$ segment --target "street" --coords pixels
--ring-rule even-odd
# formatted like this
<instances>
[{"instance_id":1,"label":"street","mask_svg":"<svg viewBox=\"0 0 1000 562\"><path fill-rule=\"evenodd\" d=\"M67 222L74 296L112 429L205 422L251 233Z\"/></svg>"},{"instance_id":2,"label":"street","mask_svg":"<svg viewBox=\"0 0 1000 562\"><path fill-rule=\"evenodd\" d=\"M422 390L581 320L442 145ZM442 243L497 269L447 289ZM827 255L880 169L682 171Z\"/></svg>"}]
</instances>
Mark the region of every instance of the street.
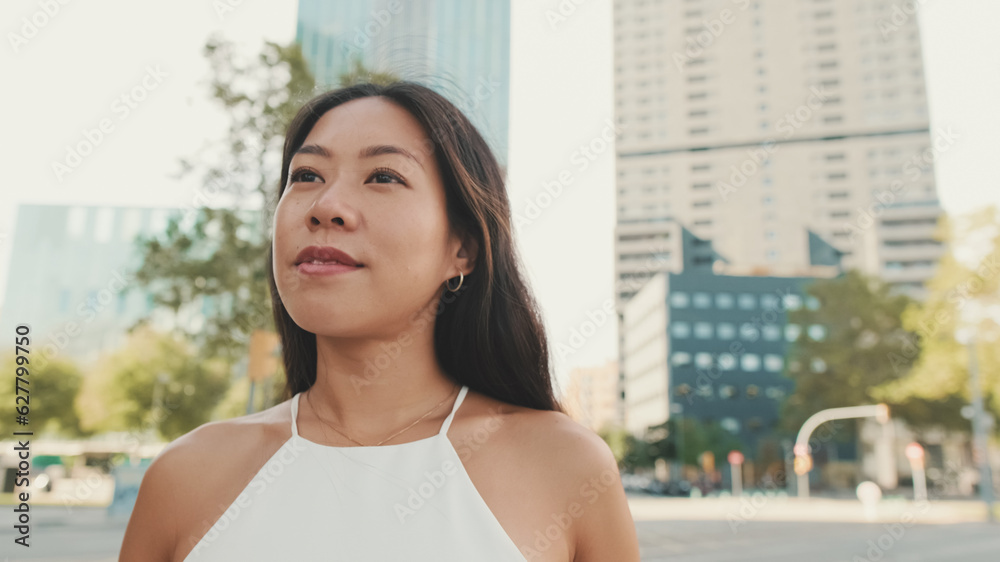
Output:
<instances>
[{"instance_id":1,"label":"street","mask_svg":"<svg viewBox=\"0 0 1000 562\"><path fill-rule=\"evenodd\" d=\"M855 562L859 561L946 562L960 560L964 562L994 562L1000 558L1000 527L983 523L966 523L947 525L913 525L897 538L881 524L863 523L797 522L780 522L768 521L752 522L735 534L726 521L639 521L637 527L643 562L726 562L730 561L805 562Z\"/></svg>"},{"instance_id":2,"label":"street","mask_svg":"<svg viewBox=\"0 0 1000 562\"><path fill-rule=\"evenodd\" d=\"M773 497L761 499L703 498L698 500L630 495L630 504L636 524L643 562L722 562L733 561L802 562L848 562L869 561L929 562L933 561L994 562L1000 558L1000 525L981 522L983 512L976 502L931 502L929 510L913 510L913 504L887 505L878 514L877 522L866 522L857 502L842 500L815 500L805 504ZM0 528L4 562L19 560L55 562L115 562L127 521L107 521L101 508L76 507L70 512L61 507L39 506L34 508L30 549L13 546L14 531L8 524ZM912 520L905 515L914 512Z\"/></svg>"}]
</instances>

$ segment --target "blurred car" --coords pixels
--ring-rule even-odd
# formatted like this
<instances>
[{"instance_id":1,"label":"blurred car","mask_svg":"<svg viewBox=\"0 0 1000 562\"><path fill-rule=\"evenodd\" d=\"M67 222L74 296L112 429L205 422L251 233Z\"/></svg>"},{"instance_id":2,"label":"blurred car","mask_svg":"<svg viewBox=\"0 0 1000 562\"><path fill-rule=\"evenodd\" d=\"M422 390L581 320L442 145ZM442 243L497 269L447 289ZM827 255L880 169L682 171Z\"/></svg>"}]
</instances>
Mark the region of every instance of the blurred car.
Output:
<instances>
[{"instance_id":1,"label":"blurred car","mask_svg":"<svg viewBox=\"0 0 1000 562\"><path fill-rule=\"evenodd\" d=\"M685 480L663 482L658 480L652 480L645 489L646 493L653 495L681 497L690 497L692 486L690 482Z\"/></svg>"}]
</instances>

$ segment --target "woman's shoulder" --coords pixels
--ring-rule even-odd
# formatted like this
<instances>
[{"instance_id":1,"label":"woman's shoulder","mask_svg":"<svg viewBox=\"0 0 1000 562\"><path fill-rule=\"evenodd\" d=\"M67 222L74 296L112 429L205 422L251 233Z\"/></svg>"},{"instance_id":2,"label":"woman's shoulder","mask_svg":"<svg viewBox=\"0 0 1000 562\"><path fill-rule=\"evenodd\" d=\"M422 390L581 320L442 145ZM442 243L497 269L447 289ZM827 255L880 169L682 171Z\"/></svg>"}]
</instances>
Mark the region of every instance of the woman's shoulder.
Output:
<instances>
[{"instance_id":1,"label":"woman's shoulder","mask_svg":"<svg viewBox=\"0 0 1000 562\"><path fill-rule=\"evenodd\" d=\"M266 410L237 418L207 422L168 443L148 466L143 477L126 535L123 559L146 558L155 547L157 554L168 551L177 554L179 549L190 548L187 538L200 537L219 514L211 511L239 492L234 489L252 478L257 466L266 463L266 451L275 450L291 435L288 405L286 401ZM282 428L282 417L287 423Z\"/></svg>"},{"instance_id":2,"label":"woman's shoulder","mask_svg":"<svg viewBox=\"0 0 1000 562\"><path fill-rule=\"evenodd\" d=\"M221 458L241 457L248 452L261 450L262 446L273 442L275 450L291 435L289 402L287 400L262 411L229 419L206 422L169 443L160 453L154 461L166 465L186 467L190 468L205 465L218 465L217 461Z\"/></svg>"},{"instance_id":3,"label":"woman's shoulder","mask_svg":"<svg viewBox=\"0 0 1000 562\"><path fill-rule=\"evenodd\" d=\"M522 506L526 501L533 507L521 515L530 518L539 512L547 515L533 523L541 529L550 524L549 514L553 514L573 523L567 541L570 559L602 560L607 559L638 560L633 525L615 456L604 440L594 431L561 412L520 407L478 396L476 401L482 405L474 411L471 426L466 424L462 437L488 453L468 455L473 471L479 468L479 486L502 511L510 490L509 482L517 482L522 493L517 501ZM491 439L490 426L481 420L491 420L496 438L496 447L486 446ZM618 559L616 549L627 554Z\"/></svg>"},{"instance_id":4,"label":"woman's shoulder","mask_svg":"<svg viewBox=\"0 0 1000 562\"><path fill-rule=\"evenodd\" d=\"M597 433L579 423L563 412L537 409L512 405L475 392L476 400L480 405L475 415L481 420L478 424L489 431L489 419L495 420L492 425L504 427L505 443L518 449L517 454L529 461L538 461L536 466L544 467L547 471L565 476L575 474L600 477L602 473L609 471L618 479L617 462L609 446ZM606 481L611 476L605 474Z\"/></svg>"}]
</instances>

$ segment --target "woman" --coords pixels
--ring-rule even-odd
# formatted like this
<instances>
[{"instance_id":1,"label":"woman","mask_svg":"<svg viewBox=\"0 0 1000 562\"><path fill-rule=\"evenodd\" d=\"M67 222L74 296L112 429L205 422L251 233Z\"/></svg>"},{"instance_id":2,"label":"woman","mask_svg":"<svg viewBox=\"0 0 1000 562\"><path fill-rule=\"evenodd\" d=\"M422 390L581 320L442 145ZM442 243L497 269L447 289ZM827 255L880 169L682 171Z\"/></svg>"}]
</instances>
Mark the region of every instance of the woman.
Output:
<instances>
[{"instance_id":1,"label":"woman","mask_svg":"<svg viewBox=\"0 0 1000 562\"><path fill-rule=\"evenodd\" d=\"M289 400L250 416L205 424L174 441L154 460L144 477L120 553L122 561L243 560L291 560L634 561L639 559L637 539L613 455L598 435L567 418L552 394L545 334L534 302L518 268L502 171L483 138L455 106L428 88L408 81L385 86L362 84L329 92L308 102L291 123L285 141L278 203L274 215L269 274L275 320L281 337Z\"/></svg>"}]
</instances>

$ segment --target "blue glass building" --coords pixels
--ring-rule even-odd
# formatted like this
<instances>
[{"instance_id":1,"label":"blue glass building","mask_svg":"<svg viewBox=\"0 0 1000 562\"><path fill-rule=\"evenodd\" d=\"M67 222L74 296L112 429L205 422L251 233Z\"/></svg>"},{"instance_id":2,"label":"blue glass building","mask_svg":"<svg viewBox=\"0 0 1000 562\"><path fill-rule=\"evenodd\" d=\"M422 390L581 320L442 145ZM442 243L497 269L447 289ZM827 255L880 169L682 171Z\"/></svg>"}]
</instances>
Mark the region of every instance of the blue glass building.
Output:
<instances>
[{"instance_id":1,"label":"blue glass building","mask_svg":"<svg viewBox=\"0 0 1000 562\"><path fill-rule=\"evenodd\" d=\"M350 71L355 61L360 61L370 71L389 72L401 78L417 81L433 88L447 97L466 113L488 142L503 166L507 163L510 43L510 0L345 0L334 2L319 0L300 0L297 21L297 40L319 84L328 88L337 86L341 75Z\"/></svg>"},{"instance_id":2,"label":"blue glass building","mask_svg":"<svg viewBox=\"0 0 1000 562\"><path fill-rule=\"evenodd\" d=\"M838 274L837 254L807 231L814 253L812 275L768 275L765 270L744 274L728 274L709 242L692 235L683 228L683 270L659 272L624 305L622 321L622 351L625 421L629 431L639 436L673 416L719 424L734 435L752 452L763 439L774 435L783 401L794 389L794 382L786 374L787 370L810 369L820 373L826 367L816 360L806 365L785 365L789 345L801 338L824 339L828 330L822 324L803 326L788 322L788 312L804 307L815 309L821 304L807 293L807 286L819 277ZM711 267L706 262L711 258L717 263Z\"/></svg>"}]
</instances>

